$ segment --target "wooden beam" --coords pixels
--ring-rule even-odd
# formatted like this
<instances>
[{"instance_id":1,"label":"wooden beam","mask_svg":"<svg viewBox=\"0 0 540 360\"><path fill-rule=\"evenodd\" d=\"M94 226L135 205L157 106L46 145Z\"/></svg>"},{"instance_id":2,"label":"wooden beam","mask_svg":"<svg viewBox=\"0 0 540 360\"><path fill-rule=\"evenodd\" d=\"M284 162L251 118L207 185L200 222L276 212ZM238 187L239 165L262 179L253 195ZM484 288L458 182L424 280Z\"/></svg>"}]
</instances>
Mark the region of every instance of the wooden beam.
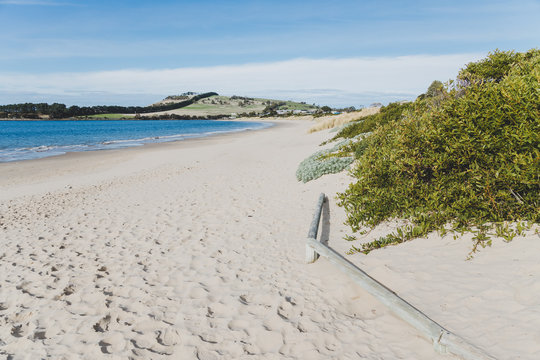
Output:
<instances>
[{"instance_id":1,"label":"wooden beam","mask_svg":"<svg viewBox=\"0 0 540 360\"><path fill-rule=\"evenodd\" d=\"M460 337L452 333L430 318L425 314L402 298L393 291L350 262L334 250L321 243L313 238L308 238L306 246L310 248L315 252L326 258L340 270L350 277L354 282L358 284L390 309L396 315L407 322L418 330L432 340L435 350L442 354L453 354L467 360L497 360L479 348L469 343Z\"/></svg>"},{"instance_id":2,"label":"wooden beam","mask_svg":"<svg viewBox=\"0 0 540 360\"><path fill-rule=\"evenodd\" d=\"M321 215L322 211L322 207L326 198L325 194L322 192L319 196L314 216L309 229L308 235L308 239L313 239L316 241L317 237L320 220ZM317 260L319 256L316 251L315 251L310 247L306 245L306 250L305 263L312 263Z\"/></svg>"}]
</instances>

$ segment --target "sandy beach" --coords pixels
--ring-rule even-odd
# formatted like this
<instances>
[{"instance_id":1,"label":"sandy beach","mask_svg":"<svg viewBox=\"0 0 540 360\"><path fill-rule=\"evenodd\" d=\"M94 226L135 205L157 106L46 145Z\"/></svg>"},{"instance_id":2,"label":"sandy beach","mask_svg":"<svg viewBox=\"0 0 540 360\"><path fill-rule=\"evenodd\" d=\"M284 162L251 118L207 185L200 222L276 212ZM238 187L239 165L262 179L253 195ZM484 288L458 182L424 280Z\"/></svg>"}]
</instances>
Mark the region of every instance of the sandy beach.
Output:
<instances>
[{"instance_id":1,"label":"sandy beach","mask_svg":"<svg viewBox=\"0 0 540 360\"><path fill-rule=\"evenodd\" d=\"M294 174L299 163L318 149L318 144L331 137L327 131L308 134L312 121L276 121L276 126L264 130L134 148L72 154L38 160L0 164L0 355L12 359L383 359L454 359L437 354L429 341L323 259L308 265L304 264L305 239L319 192L328 194L330 217L323 222L330 246L345 254L351 245L342 239L348 231L343 210L336 205L335 193L344 190L351 180L346 173L329 175L305 184L297 181ZM470 236L432 236L371 253L347 257L445 327L499 359L540 359L540 286L539 237L534 228L508 244L495 238L493 247L479 251L470 261L466 258L472 246ZM390 223L366 236L373 237L392 228Z\"/></svg>"}]
</instances>

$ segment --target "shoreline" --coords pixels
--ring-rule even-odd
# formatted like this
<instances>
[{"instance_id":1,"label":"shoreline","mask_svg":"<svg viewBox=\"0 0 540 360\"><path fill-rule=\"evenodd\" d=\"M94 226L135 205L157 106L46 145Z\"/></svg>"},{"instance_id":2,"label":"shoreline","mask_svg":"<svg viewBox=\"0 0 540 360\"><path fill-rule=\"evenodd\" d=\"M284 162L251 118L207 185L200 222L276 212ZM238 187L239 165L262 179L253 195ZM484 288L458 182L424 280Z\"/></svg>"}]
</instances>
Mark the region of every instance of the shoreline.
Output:
<instances>
[{"instance_id":1,"label":"shoreline","mask_svg":"<svg viewBox=\"0 0 540 360\"><path fill-rule=\"evenodd\" d=\"M194 121L198 120L221 121L265 121L266 118L270 119L269 122L273 119L284 120L294 118L298 118L299 119L307 117L313 117L313 115L307 115L303 114L297 115L288 115L264 117L261 115L246 117L236 117L232 118L228 115L217 115L223 117L215 118L215 119L204 116L200 116L196 118L174 119L169 118L155 119L143 116L138 118L135 117L131 118L76 118L54 119L44 118L37 119L17 118L0 118L0 121L26 121L30 122L39 121L131 121L135 120L140 121ZM168 116L172 114L164 114ZM257 119L255 120L249 120L251 119ZM132 115L126 114L128 116Z\"/></svg>"},{"instance_id":2,"label":"shoreline","mask_svg":"<svg viewBox=\"0 0 540 360\"><path fill-rule=\"evenodd\" d=\"M95 171L113 171L113 165L130 163L140 155L150 156L154 154L159 155L168 151L182 151L182 149L191 149L214 145L218 144L223 141L233 141L257 132L266 132L276 128L286 127L288 121L278 121L271 121L272 126L254 130L250 129L172 141L149 143L145 143L139 146L134 146L119 148L69 152L62 154L33 159L4 162L0 162L0 188L16 184L18 188L34 193L32 186L40 182L45 178L50 178L48 182L52 183L54 179L70 176L79 177L85 174L90 175ZM0 194L0 200L5 200L9 193L3 190ZM51 174L50 168L57 168L59 175ZM87 162L93 163L91 167L86 166ZM115 172L120 175L123 170L119 170ZM42 191L42 187L38 187L38 191ZM11 192L16 191L11 188Z\"/></svg>"},{"instance_id":3,"label":"shoreline","mask_svg":"<svg viewBox=\"0 0 540 360\"><path fill-rule=\"evenodd\" d=\"M49 119L45 118L41 119L36 119L14 118L0 118L0 121L27 121L31 122L40 121L136 121L134 120L141 121L162 121L166 120L177 121L187 121L200 120L223 121L228 120L228 118L208 119L209 118L186 119L159 119L141 118L137 118L133 117L133 118L89 118L79 119L75 118L57 119ZM229 120L234 120L233 118Z\"/></svg>"},{"instance_id":4,"label":"shoreline","mask_svg":"<svg viewBox=\"0 0 540 360\"><path fill-rule=\"evenodd\" d=\"M8 163L16 163L28 161L34 161L46 159L52 157L56 157L74 153L80 153L100 151L122 150L123 149L137 148L155 144L161 144L186 141L232 134L236 134L245 132L254 131L265 130L277 125L273 118L269 121L249 121L255 123L264 124L264 127L259 129L251 129L227 130L222 132L202 134L203 135L185 135L186 137L181 139L160 141L151 141L145 142L140 139L122 139L110 140L115 141L122 140L135 142L140 140L140 143L135 144L122 147L116 147L97 149L87 149L76 151L67 151L61 154L55 154L28 159L22 159L6 161L0 161L0 165ZM247 122L243 120L210 120L218 122L222 121L237 122ZM61 121L77 121L75 120L58 120ZM111 121L109 120L97 120L100 121ZM76 145L64 145L67 146L78 146ZM116 121L124 121L122 120L113 120ZM153 121L151 120L142 120L145 121ZM87 121L93 121L92 119ZM185 120L179 120L180 122Z\"/></svg>"}]
</instances>

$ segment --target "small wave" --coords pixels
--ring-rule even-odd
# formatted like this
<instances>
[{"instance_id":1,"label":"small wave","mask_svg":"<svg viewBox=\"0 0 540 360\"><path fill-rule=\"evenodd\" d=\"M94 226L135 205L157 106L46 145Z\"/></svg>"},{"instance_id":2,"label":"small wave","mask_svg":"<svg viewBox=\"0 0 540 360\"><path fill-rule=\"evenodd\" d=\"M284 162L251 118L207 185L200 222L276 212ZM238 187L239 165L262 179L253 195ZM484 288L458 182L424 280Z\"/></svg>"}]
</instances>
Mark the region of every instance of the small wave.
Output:
<instances>
[{"instance_id":1,"label":"small wave","mask_svg":"<svg viewBox=\"0 0 540 360\"><path fill-rule=\"evenodd\" d=\"M10 162L24 160L37 159L52 156L62 155L71 152L76 152L124 148L140 146L149 143L169 142L217 135L221 134L263 129L273 126L272 123L264 123L243 124L247 127L238 128L188 133L177 133L179 134L151 136L134 139L117 139L104 141L95 143L83 144L57 145L42 145L31 147L9 148L0 148L0 162Z\"/></svg>"}]
</instances>

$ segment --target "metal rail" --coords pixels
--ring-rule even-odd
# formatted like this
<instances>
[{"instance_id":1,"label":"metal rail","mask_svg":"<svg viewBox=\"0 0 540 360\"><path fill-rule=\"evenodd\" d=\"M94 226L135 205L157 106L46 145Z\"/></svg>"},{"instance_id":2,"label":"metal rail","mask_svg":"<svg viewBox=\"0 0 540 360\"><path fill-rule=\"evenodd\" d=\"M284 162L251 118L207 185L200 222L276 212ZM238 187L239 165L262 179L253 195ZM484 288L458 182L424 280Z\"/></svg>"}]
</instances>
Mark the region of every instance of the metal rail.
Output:
<instances>
[{"instance_id":1,"label":"metal rail","mask_svg":"<svg viewBox=\"0 0 540 360\"><path fill-rule=\"evenodd\" d=\"M386 306L396 315L414 327L431 340L436 351L442 354L453 354L467 360L496 360L495 358L446 329L384 285L373 278L334 250L317 240L317 235L323 204L326 199L325 194L320 194L314 216L310 228L306 244L306 263L313 263L320 255L326 258L340 270Z\"/></svg>"}]
</instances>

